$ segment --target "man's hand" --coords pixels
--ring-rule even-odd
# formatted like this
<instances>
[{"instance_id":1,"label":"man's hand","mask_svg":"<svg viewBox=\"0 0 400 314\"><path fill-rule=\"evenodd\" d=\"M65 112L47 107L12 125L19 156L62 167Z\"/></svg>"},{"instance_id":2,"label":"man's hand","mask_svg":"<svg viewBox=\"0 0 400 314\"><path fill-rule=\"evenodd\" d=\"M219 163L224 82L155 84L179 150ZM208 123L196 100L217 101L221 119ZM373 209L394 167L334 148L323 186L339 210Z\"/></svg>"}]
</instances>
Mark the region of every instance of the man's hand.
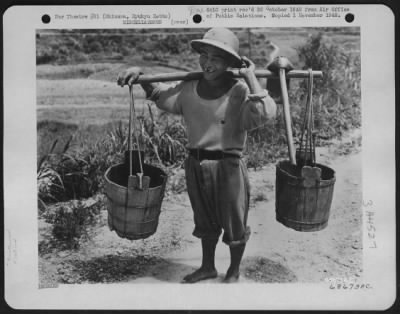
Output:
<instances>
[{"instance_id":1,"label":"man's hand","mask_svg":"<svg viewBox=\"0 0 400 314\"><path fill-rule=\"evenodd\" d=\"M242 60L245 66L239 69L239 74L243 77L247 84L249 88L251 94L258 94L262 92L263 92L263 90L260 85L255 75L255 64L248 58L244 56L243 55Z\"/></svg>"},{"instance_id":2,"label":"man's hand","mask_svg":"<svg viewBox=\"0 0 400 314\"><path fill-rule=\"evenodd\" d=\"M245 56L242 56L242 60L245 67L240 68L239 71L240 74L247 74L249 72L254 72L255 70L255 65L250 59Z\"/></svg>"},{"instance_id":3,"label":"man's hand","mask_svg":"<svg viewBox=\"0 0 400 314\"><path fill-rule=\"evenodd\" d=\"M122 87L125 85L129 85L130 86L136 82L141 74L144 74L140 71L142 70L138 67L132 67L119 73L117 79L117 84Z\"/></svg>"},{"instance_id":4,"label":"man's hand","mask_svg":"<svg viewBox=\"0 0 400 314\"><path fill-rule=\"evenodd\" d=\"M279 73L281 68L285 69L286 73L292 70L293 66L290 61L285 57L277 57L267 66L268 70L269 70L277 75L279 75ZM268 79L267 82L266 88L271 96L272 97L274 98L277 103L281 103L282 102L282 98L280 81L279 79ZM288 90L290 87L290 79L286 77L286 83Z\"/></svg>"}]
</instances>

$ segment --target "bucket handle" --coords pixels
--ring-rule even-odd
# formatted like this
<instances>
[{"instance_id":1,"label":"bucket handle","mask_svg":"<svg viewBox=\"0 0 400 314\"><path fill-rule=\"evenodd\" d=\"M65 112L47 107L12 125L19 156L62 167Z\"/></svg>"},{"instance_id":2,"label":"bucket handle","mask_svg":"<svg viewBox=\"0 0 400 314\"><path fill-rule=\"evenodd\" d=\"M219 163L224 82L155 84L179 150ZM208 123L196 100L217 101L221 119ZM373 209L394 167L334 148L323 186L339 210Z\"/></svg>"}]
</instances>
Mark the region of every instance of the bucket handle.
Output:
<instances>
[{"instance_id":1,"label":"bucket handle","mask_svg":"<svg viewBox=\"0 0 400 314\"><path fill-rule=\"evenodd\" d=\"M139 152L139 157L140 173L139 178L141 179L143 175L143 166L140 154L141 151L140 146L139 138L137 133L137 129L135 124L134 121L136 118L136 114L134 104L134 100L133 85L129 85L130 101L130 105L129 126L128 142L129 158L129 175L131 176L133 175L132 158L132 153L131 155L132 147L132 126L135 137L136 144ZM141 180L140 180L140 186L141 184Z\"/></svg>"}]
</instances>

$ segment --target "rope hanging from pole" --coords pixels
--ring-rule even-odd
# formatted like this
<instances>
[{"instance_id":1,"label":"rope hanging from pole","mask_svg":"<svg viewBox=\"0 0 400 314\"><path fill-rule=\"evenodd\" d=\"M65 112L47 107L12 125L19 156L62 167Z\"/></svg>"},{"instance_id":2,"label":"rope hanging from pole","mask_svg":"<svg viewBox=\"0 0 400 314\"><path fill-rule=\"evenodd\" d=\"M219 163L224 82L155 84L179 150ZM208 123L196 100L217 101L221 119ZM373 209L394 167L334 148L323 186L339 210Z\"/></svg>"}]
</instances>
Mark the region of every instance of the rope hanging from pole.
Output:
<instances>
[{"instance_id":1,"label":"rope hanging from pole","mask_svg":"<svg viewBox=\"0 0 400 314\"><path fill-rule=\"evenodd\" d=\"M313 135L314 126L313 107L312 101L313 79L313 70L309 69L308 91L307 95L305 112L304 117L300 140L300 146L298 158L300 160L301 158L301 164L306 165L310 163L310 165L314 166L316 161L315 150L315 143Z\"/></svg>"},{"instance_id":2,"label":"rope hanging from pole","mask_svg":"<svg viewBox=\"0 0 400 314\"><path fill-rule=\"evenodd\" d=\"M133 87L132 85L129 86L130 100L130 106L129 127L128 143L129 155L129 175L131 176L133 175L132 154L132 125L133 127L133 131L138 151L138 156L140 168L140 173L143 174L143 166L142 164L141 153L139 137L137 133L137 129L134 121L136 118L136 114L134 106L134 102Z\"/></svg>"}]
</instances>

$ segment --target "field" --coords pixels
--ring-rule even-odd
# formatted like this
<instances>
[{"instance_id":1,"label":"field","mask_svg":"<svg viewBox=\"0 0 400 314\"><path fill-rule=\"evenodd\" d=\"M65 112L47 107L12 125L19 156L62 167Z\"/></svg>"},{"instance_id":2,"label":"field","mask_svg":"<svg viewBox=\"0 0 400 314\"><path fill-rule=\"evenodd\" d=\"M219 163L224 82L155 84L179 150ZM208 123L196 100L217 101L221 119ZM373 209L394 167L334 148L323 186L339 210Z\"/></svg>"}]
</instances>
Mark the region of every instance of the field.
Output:
<instances>
[{"instance_id":1,"label":"field","mask_svg":"<svg viewBox=\"0 0 400 314\"><path fill-rule=\"evenodd\" d=\"M39 211L40 239L39 243L41 288L64 283L136 281L149 276L165 281L177 282L180 274L192 267L167 264L172 261L196 258L195 247L190 235L191 217L181 166L184 156L185 132L179 117L167 116L157 111L138 86L134 87L136 112L145 129L142 139L146 145L146 160L165 169L170 174L159 233L155 237L139 243L122 240L107 230L103 192L103 174L109 166L121 161L125 150L129 109L128 89L117 86L116 79L118 72L130 66L140 66L145 74L197 70L197 56L189 49L189 40L202 36L192 30L178 34L171 32L118 30L100 31L86 30L66 31L47 30L37 32L37 106ZM236 29L242 44L241 52L254 60L258 68L266 67L268 40L280 47L280 54L288 57L297 69L312 67L324 72L324 79L314 83L314 105L316 114L317 144L321 152L320 159L337 167L344 176L354 171L351 184L342 177L333 211L331 226L327 232L315 233L310 237L285 232L273 223L273 163L287 157L287 151L281 105L276 120L260 129L250 133L244 157L251 171L253 202L252 222L266 221L255 228L255 241L249 250L249 257L245 264L247 280L269 282L320 281L329 276L360 276L362 271L361 263L360 169L356 168L362 138L357 130L361 125L360 64L360 43L359 28L301 29L253 29L249 39L248 30ZM293 79L290 83L290 99L295 135L298 141L306 89L305 81ZM85 224L73 232L67 229L65 219L57 208L66 206L73 210L87 207L73 203L77 200L96 204L94 212L89 205L88 219L84 216ZM319 257L310 263L327 263L316 274L306 271L307 257L304 251L313 248ZM276 245L269 243L263 251L256 246L271 235L269 229L281 234ZM126 265L127 273L114 272L110 267L114 263ZM287 248L302 247L299 252L294 253L276 248L284 245L292 241ZM93 269L101 265L106 267L104 273L93 275ZM344 242L357 249L344 249L337 239L339 235ZM275 278L269 270L263 268L265 263L278 270ZM170 270L171 278L163 278L163 272ZM354 192L354 200L347 196L348 189ZM227 256L221 254L219 264L224 262ZM132 262L137 262L137 269L129 268ZM350 226L340 222L351 218ZM328 251L320 253L324 243ZM156 151L149 141L157 143ZM318 247L312 247L313 241L318 241ZM180 215L176 210L182 210L186 214Z\"/></svg>"}]
</instances>

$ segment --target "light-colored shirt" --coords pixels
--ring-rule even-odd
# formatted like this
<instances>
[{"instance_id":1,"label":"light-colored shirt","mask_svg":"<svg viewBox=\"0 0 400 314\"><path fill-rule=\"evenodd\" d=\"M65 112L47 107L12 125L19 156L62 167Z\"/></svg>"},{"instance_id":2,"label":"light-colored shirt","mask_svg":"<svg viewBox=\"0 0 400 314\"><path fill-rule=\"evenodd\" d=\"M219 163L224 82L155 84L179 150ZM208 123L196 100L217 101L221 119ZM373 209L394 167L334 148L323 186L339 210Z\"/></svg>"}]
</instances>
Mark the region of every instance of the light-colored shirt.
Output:
<instances>
[{"instance_id":1,"label":"light-colored shirt","mask_svg":"<svg viewBox=\"0 0 400 314\"><path fill-rule=\"evenodd\" d=\"M152 94L150 99L155 101L157 107L170 113L183 115L187 130L189 149L197 148L211 150L219 150L240 155L243 150L246 139L247 131L261 126L276 115L276 104L266 91L261 95L250 94L247 85L241 81L237 81L227 93L216 99L209 100L201 98L197 92L198 81L181 82L175 86L163 84L159 84Z\"/></svg>"}]
</instances>

